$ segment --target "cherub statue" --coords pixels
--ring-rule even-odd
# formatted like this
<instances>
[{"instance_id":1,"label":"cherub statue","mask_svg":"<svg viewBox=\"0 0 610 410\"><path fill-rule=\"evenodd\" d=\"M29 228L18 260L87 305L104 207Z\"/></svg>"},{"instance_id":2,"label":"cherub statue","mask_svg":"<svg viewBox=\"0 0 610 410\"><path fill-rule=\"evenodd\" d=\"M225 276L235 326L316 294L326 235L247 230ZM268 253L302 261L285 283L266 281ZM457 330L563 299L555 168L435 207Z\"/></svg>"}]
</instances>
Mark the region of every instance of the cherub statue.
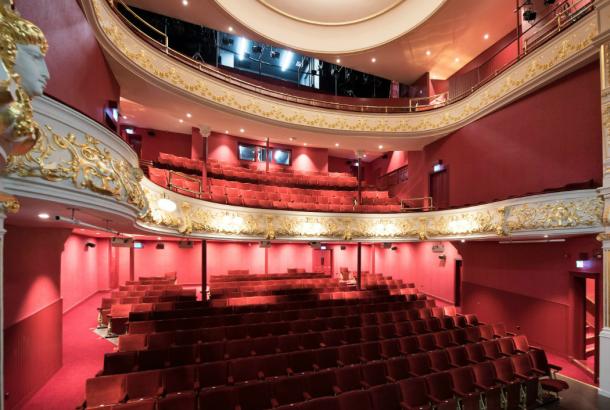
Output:
<instances>
[{"instance_id":1,"label":"cherub statue","mask_svg":"<svg viewBox=\"0 0 610 410\"><path fill-rule=\"evenodd\" d=\"M42 95L50 76L44 59L48 46L45 36L37 26L19 16L5 0L0 7L0 170L4 167L9 155L19 155L27 153L35 144L40 136L40 128L34 120L31 102L34 98Z\"/></svg>"}]
</instances>

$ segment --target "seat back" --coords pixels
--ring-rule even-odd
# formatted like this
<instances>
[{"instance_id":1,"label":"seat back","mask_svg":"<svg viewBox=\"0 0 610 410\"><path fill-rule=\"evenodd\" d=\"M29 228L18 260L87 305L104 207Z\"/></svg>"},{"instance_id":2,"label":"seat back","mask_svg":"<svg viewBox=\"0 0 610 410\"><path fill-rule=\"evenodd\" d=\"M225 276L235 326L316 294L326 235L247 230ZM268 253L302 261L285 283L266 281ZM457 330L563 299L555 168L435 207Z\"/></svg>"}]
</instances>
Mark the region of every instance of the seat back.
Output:
<instances>
[{"instance_id":1,"label":"seat back","mask_svg":"<svg viewBox=\"0 0 610 410\"><path fill-rule=\"evenodd\" d=\"M402 399L409 407L417 408L421 406L428 406L430 401L428 395L427 386L424 378L419 377L410 379L402 380L399 383Z\"/></svg>"}]
</instances>

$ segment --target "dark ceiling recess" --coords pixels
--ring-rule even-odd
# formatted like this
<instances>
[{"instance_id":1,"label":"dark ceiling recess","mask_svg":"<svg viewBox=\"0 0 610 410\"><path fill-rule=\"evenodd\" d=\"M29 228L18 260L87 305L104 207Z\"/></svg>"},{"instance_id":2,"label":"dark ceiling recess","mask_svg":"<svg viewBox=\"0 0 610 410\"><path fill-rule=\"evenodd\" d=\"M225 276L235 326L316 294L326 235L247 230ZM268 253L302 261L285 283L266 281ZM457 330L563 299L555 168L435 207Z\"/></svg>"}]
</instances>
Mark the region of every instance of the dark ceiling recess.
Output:
<instances>
[{"instance_id":1,"label":"dark ceiling recess","mask_svg":"<svg viewBox=\"0 0 610 410\"><path fill-rule=\"evenodd\" d=\"M283 49L218 31L136 8L131 8L140 17L168 36L170 48L192 59L216 66L227 71L283 86L328 94L366 98L388 98L391 82L385 79ZM159 41L164 39L128 12L118 3L118 8L129 21L152 38ZM406 90L408 86L400 88Z\"/></svg>"}]
</instances>

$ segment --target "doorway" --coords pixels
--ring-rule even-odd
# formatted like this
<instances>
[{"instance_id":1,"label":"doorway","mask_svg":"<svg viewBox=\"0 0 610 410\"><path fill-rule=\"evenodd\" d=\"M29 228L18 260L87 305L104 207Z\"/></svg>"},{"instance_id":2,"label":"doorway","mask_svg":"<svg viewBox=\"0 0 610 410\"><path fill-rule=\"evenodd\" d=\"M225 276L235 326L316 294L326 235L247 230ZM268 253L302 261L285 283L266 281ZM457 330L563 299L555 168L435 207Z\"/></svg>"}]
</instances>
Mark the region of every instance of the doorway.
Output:
<instances>
[{"instance_id":1,"label":"doorway","mask_svg":"<svg viewBox=\"0 0 610 410\"><path fill-rule=\"evenodd\" d=\"M461 306L461 293L462 271L462 265L463 261L460 259L456 259L455 262L454 288L454 304L457 308Z\"/></svg>"},{"instance_id":2,"label":"doorway","mask_svg":"<svg viewBox=\"0 0 610 410\"><path fill-rule=\"evenodd\" d=\"M599 373L599 333L601 332L602 316L602 291L600 276L598 273L571 272L572 281L573 307L572 333L574 338L572 351L573 355L572 359L575 364L593 377L594 382L598 383Z\"/></svg>"},{"instance_id":3,"label":"doorway","mask_svg":"<svg viewBox=\"0 0 610 410\"><path fill-rule=\"evenodd\" d=\"M329 275L333 275L333 256L332 249L313 249L313 261L312 265L313 267L313 271L317 273L323 273Z\"/></svg>"},{"instance_id":4,"label":"doorway","mask_svg":"<svg viewBox=\"0 0 610 410\"><path fill-rule=\"evenodd\" d=\"M429 177L429 194L432 198L435 211L449 208L449 182L448 173L446 169L444 170L432 173Z\"/></svg>"}]
</instances>

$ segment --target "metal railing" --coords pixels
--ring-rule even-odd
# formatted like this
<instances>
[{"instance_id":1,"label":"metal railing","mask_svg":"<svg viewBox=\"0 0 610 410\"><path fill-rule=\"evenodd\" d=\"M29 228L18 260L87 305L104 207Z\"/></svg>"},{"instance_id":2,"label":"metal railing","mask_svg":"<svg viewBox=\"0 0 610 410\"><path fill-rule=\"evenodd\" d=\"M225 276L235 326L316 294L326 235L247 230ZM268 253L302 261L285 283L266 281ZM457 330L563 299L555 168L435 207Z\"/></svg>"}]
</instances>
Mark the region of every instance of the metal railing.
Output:
<instances>
[{"instance_id":1,"label":"metal railing","mask_svg":"<svg viewBox=\"0 0 610 410\"><path fill-rule=\"evenodd\" d=\"M430 195L425 197L405 199L401 200L401 211L405 212L426 211L433 211L434 209L433 199Z\"/></svg>"},{"instance_id":2,"label":"metal railing","mask_svg":"<svg viewBox=\"0 0 610 410\"><path fill-rule=\"evenodd\" d=\"M168 187L170 190L174 190L175 192L182 193L179 191L185 191L194 194L197 198L201 198L203 193L202 190L202 182L201 178L194 177L178 172L169 169L168 175L169 173ZM172 178L177 177L198 183L198 187L199 187L198 191L191 190L191 189L179 186L172 183Z\"/></svg>"},{"instance_id":3,"label":"metal railing","mask_svg":"<svg viewBox=\"0 0 610 410\"><path fill-rule=\"evenodd\" d=\"M107 0L118 17L125 25L132 28L135 34L154 47L187 65L207 75L239 88L286 102L342 111L376 113L409 113L440 108L458 101L468 96L524 57L529 53L594 9L594 0L566 0L556 6L536 23L522 33L517 33L516 38L475 69L463 74L449 79L449 91L427 97L409 98L406 106L351 104L297 96L254 84L232 76L211 65L193 59L170 48L168 36L143 19L121 0ZM163 41L158 41L138 27L117 9L119 3L127 12L155 33L163 38ZM511 48L516 48L515 56L497 66L500 53L511 53ZM549 21L546 17L555 12L554 18ZM529 32L531 37L525 37Z\"/></svg>"}]
</instances>

